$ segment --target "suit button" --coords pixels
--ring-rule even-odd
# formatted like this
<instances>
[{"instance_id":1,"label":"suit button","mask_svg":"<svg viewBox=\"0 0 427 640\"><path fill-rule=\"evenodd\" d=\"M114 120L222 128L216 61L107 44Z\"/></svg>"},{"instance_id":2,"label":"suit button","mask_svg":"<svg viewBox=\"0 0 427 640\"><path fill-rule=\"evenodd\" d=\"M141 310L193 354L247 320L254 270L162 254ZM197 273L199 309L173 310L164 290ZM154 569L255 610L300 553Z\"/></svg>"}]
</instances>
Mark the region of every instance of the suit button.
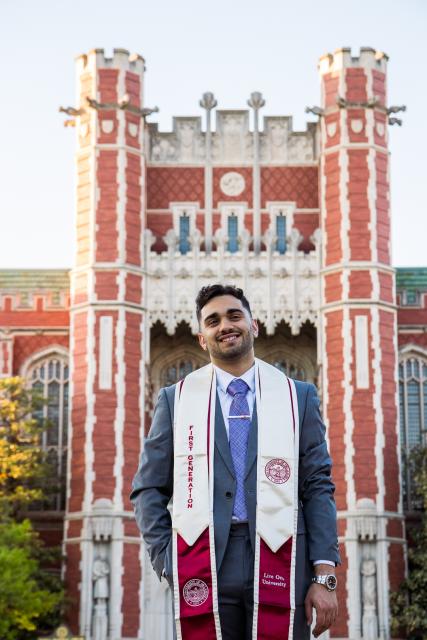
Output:
<instances>
[{"instance_id":1,"label":"suit button","mask_svg":"<svg viewBox=\"0 0 427 640\"><path fill-rule=\"evenodd\" d=\"M225 495L227 499L231 499L233 497L233 493L230 491L226 491Z\"/></svg>"}]
</instances>

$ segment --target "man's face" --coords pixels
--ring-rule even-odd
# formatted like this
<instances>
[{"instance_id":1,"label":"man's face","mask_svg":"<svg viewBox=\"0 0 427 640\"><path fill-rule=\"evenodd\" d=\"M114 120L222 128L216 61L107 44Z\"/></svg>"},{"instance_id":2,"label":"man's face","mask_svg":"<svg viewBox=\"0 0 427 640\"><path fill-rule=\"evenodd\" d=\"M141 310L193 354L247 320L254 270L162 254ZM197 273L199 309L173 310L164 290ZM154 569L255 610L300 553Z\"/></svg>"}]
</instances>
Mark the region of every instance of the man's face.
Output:
<instances>
[{"instance_id":1,"label":"man's face","mask_svg":"<svg viewBox=\"0 0 427 640\"><path fill-rule=\"evenodd\" d=\"M237 360L247 355L253 348L254 339L258 334L258 326L256 321L252 319L247 309L244 308L240 300L231 295L213 297L201 310L199 342L203 349L208 351L213 362Z\"/></svg>"}]
</instances>

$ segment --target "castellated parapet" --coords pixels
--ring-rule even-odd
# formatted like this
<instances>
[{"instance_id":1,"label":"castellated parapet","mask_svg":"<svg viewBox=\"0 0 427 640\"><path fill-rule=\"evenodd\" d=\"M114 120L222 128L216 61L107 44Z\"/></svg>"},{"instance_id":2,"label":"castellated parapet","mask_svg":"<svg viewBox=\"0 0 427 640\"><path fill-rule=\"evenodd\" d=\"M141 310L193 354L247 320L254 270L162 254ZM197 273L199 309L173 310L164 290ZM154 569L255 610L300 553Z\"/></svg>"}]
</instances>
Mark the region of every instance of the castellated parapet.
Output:
<instances>
[{"instance_id":1,"label":"castellated parapet","mask_svg":"<svg viewBox=\"0 0 427 640\"><path fill-rule=\"evenodd\" d=\"M317 160L316 123L308 123L306 131L294 132L292 125L292 116L266 116L264 120L264 129L259 133L260 147L260 162L264 164L311 164ZM205 134L202 130L201 117L174 117L172 132L160 132L156 123L149 124L149 164L180 164L203 165L205 161ZM216 110L216 131L212 133L212 162L217 165L237 164L241 166L253 164L253 134L249 129L249 110Z\"/></svg>"}]
</instances>

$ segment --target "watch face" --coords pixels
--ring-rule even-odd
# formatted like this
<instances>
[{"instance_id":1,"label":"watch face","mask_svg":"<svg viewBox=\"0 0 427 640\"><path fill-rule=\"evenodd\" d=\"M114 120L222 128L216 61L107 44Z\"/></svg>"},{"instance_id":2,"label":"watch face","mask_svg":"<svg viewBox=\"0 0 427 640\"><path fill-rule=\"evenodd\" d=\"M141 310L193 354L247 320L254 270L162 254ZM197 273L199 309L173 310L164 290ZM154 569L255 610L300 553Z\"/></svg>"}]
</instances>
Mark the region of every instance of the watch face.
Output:
<instances>
[{"instance_id":1,"label":"watch face","mask_svg":"<svg viewBox=\"0 0 427 640\"><path fill-rule=\"evenodd\" d=\"M335 590L337 585L337 580L335 576L331 574L327 576L326 581L326 585L329 590Z\"/></svg>"}]
</instances>

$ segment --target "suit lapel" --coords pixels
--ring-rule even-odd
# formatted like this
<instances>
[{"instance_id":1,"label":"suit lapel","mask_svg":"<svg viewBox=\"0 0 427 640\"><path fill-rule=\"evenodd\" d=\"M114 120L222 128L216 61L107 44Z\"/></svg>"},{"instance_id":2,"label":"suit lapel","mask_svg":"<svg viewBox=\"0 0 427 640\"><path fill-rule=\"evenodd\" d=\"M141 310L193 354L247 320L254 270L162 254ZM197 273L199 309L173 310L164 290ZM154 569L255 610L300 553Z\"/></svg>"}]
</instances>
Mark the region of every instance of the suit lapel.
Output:
<instances>
[{"instance_id":1,"label":"suit lapel","mask_svg":"<svg viewBox=\"0 0 427 640\"><path fill-rule=\"evenodd\" d=\"M234 478L235 476L234 467L232 459L226 430L219 398L217 393L216 398L215 425L215 445L225 464Z\"/></svg>"}]
</instances>

